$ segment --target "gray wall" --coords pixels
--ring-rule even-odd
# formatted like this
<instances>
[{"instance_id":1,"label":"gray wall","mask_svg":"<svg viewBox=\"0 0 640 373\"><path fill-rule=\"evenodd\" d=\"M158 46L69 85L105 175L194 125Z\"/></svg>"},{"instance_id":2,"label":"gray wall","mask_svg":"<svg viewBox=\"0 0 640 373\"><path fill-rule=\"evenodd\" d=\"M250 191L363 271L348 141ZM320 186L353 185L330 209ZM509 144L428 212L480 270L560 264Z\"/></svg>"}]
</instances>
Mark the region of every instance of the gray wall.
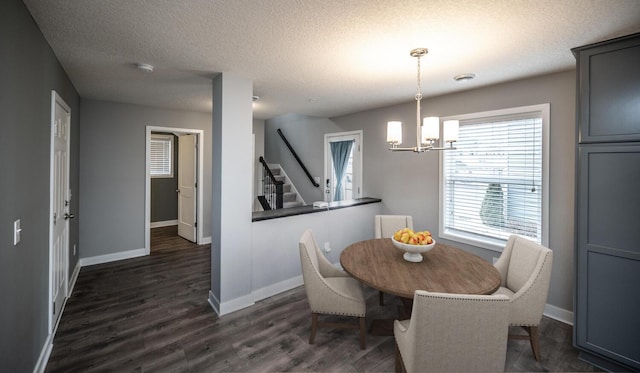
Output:
<instances>
[{"instance_id":1,"label":"gray wall","mask_svg":"<svg viewBox=\"0 0 640 373\"><path fill-rule=\"evenodd\" d=\"M246 304L251 297L251 250L252 240L250 234L252 226L251 219L251 212L253 185L252 169L253 155L251 140L252 134L252 94L253 88L252 81L229 73L221 73L212 80L213 106L212 116L213 158L213 182L212 195L213 199L211 253L211 279L210 303L222 314L232 312L241 304Z\"/></svg>"},{"instance_id":2,"label":"gray wall","mask_svg":"<svg viewBox=\"0 0 640 373\"><path fill-rule=\"evenodd\" d=\"M264 135L265 141L265 160L269 163L280 164L289 177L304 200L309 204L315 201L320 201L324 199L322 181L320 187L314 187L283 141L277 133L277 129L281 129L285 136L313 177L318 177L321 182L324 176L324 134L346 131L329 119L293 114L288 114L265 121Z\"/></svg>"},{"instance_id":3,"label":"gray wall","mask_svg":"<svg viewBox=\"0 0 640 373\"><path fill-rule=\"evenodd\" d=\"M18 0L2 0L0 6L0 106L2 114L0 144L0 258L0 291L3 301L0 310L0 372L32 372L48 336L49 201L51 90L56 90L71 108L71 122L70 185L73 195L69 211L78 213L78 169L79 99L78 94L22 2ZM78 242L78 218L70 223L70 275L79 259L73 256L72 249ZM23 230L22 239L18 246L13 246L13 222L20 218Z\"/></svg>"},{"instance_id":4,"label":"gray wall","mask_svg":"<svg viewBox=\"0 0 640 373\"><path fill-rule=\"evenodd\" d=\"M145 146L146 126L174 127L204 130L204 221L202 225L204 238L211 235L211 114L205 113L170 110L141 106L93 100L81 99L81 116L82 130L80 136L80 182L82 189L80 204L81 223L80 241L82 258L118 253L145 248Z\"/></svg>"},{"instance_id":5,"label":"gray wall","mask_svg":"<svg viewBox=\"0 0 640 373\"><path fill-rule=\"evenodd\" d=\"M564 310L572 311L574 236L575 150L575 71L571 70L477 89L449 95L427 98L423 102L423 114L443 117L459 114L546 103L550 103L550 171L550 199L549 246L554 252L554 261L548 303ZM363 129L364 196L380 197L387 210L392 213L413 215L415 227L424 227L436 232L438 228L439 159L438 153L430 152L419 155L409 152L392 153L386 150L386 122L392 118L403 122L403 142L408 144L415 140L409 128L415 125L415 103L407 103L331 119L344 130ZM488 260L500 253L453 242L448 242L466 249Z\"/></svg>"},{"instance_id":6,"label":"gray wall","mask_svg":"<svg viewBox=\"0 0 640 373\"><path fill-rule=\"evenodd\" d=\"M323 133L363 130L363 196L382 198L384 213L413 215L414 226L438 232L439 156L437 152L428 152L420 155L409 152L388 152L386 141L386 124L390 119L403 121L403 144L414 143L415 101L409 103L370 110L329 119L313 118L297 115L288 115L266 121L265 132L265 152L270 163L281 163L298 188L303 191L303 197L312 200L320 199L321 191L312 188L274 130L281 127L313 175L322 176L323 160ZM550 103L550 220L549 245L554 251L554 263L548 303L564 310L572 311L573 280L575 161L575 71L571 70L437 97L428 97L423 102L423 114L443 117L454 115L545 103ZM488 260L497 257L500 253L449 241Z\"/></svg>"},{"instance_id":7,"label":"gray wall","mask_svg":"<svg viewBox=\"0 0 640 373\"><path fill-rule=\"evenodd\" d=\"M172 135L174 137L173 158L173 177L151 178L151 213L150 222L160 222L173 220L177 220L178 214L178 200L176 191L178 187L178 136Z\"/></svg>"}]
</instances>

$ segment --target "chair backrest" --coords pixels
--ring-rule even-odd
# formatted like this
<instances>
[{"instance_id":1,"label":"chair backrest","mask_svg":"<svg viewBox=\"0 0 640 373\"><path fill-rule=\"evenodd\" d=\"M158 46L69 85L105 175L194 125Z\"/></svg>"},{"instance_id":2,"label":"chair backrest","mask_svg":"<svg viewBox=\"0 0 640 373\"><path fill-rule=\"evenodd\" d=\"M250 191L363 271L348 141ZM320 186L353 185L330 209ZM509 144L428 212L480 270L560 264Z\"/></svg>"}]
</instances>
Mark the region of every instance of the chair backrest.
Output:
<instances>
[{"instance_id":1,"label":"chair backrest","mask_svg":"<svg viewBox=\"0 0 640 373\"><path fill-rule=\"evenodd\" d=\"M319 275L319 267L317 253L317 243L313 234L311 230L307 228L303 233L299 241L299 246L301 261L301 265L303 269L303 277L304 273L305 266L312 266L308 269L314 269Z\"/></svg>"},{"instance_id":2,"label":"chair backrest","mask_svg":"<svg viewBox=\"0 0 640 373\"><path fill-rule=\"evenodd\" d=\"M332 307L327 306L325 297L327 289L333 290L331 286L326 281L324 273L329 273L337 270L332 268L331 264L321 252L311 230L307 229L303 233L299 241L299 250L302 270L303 280L309 303L312 311L325 310Z\"/></svg>"},{"instance_id":3,"label":"chair backrest","mask_svg":"<svg viewBox=\"0 0 640 373\"><path fill-rule=\"evenodd\" d=\"M552 250L520 236L511 235L500 257L495 266L501 274L502 278L502 286L507 288L515 293L524 289L525 285L529 285L534 280L547 282L547 289L550 278L552 261Z\"/></svg>"},{"instance_id":4,"label":"chair backrest","mask_svg":"<svg viewBox=\"0 0 640 373\"><path fill-rule=\"evenodd\" d=\"M550 249L529 240L521 236L511 235L502 253L495 266L501 274L502 280L501 286L512 291L510 319L511 325L538 325L542 317L548 294L550 282L553 257L553 253Z\"/></svg>"},{"instance_id":5,"label":"chair backrest","mask_svg":"<svg viewBox=\"0 0 640 373\"><path fill-rule=\"evenodd\" d=\"M400 349L404 364L408 372L500 372L504 371L507 347L508 331L509 298L502 295L474 295L439 293L433 293L425 291L415 291L412 314L407 331L408 352Z\"/></svg>"},{"instance_id":6,"label":"chair backrest","mask_svg":"<svg viewBox=\"0 0 640 373\"><path fill-rule=\"evenodd\" d=\"M402 215L375 215L375 238L388 238L392 237L395 232L400 229L404 228L408 228L413 229L412 216Z\"/></svg>"}]
</instances>

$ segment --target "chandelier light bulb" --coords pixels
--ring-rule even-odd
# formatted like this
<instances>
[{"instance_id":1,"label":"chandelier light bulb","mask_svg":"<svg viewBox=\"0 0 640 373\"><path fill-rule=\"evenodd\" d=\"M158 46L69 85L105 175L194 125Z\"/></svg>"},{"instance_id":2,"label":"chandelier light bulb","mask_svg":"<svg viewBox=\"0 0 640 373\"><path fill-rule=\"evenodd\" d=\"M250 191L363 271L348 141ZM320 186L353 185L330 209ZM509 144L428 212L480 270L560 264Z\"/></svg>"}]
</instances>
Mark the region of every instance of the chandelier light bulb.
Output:
<instances>
[{"instance_id":1,"label":"chandelier light bulb","mask_svg":"<svg viewBox=\"0 0 640 373\"><path fill-rule=\"evenodd\" d=\"M387 127L387 143L397 145L402 143L402 127L400 121L389 121Z\"/></svg>"}]
</instances>

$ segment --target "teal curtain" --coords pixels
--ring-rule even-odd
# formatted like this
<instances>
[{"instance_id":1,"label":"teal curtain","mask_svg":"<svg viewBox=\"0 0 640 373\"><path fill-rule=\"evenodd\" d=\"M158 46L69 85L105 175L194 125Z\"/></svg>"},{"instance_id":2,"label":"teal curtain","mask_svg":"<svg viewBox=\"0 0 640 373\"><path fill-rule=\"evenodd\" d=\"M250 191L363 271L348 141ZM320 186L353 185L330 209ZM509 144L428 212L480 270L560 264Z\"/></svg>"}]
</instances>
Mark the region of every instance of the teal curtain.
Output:
<instances>
[{"instance_id":1,"label":"teal curtain","mask_svg":"<svg viewBox=\"0 0 640 373\"><path fill-rule=\"evenodd\" d=\"M336 184L334 196L334 201L340 201L344 198L343 193L344 188L343 183L344 174L348 164L349 158L354 141L353 139L348 141L330 142L331 151L333 162L334 170L336 177Z\"/></svg>"}]
</instances>

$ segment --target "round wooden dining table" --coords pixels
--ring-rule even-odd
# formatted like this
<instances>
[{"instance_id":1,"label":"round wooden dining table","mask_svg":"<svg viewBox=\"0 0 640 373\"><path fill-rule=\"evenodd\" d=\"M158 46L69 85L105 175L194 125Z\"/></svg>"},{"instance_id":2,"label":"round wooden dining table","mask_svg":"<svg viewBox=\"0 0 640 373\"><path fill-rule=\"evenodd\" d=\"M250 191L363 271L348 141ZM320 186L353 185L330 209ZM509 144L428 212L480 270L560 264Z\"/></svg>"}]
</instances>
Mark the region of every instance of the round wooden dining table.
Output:
<instances>
[{"instance_id":1,"label":"round wooden dining table","mask_svg":"<svg viewBox=\"0 0 640 373\"><path fill-rule=\"evenodd\" d=\"M499 288L501 283L500 273L490 263L475 255L453 246L437 243L433 249L428 252L422 254L423 259L420 263L410 262L403 259L404 252L396 248L388 237L361 241L350 245L344 249L340 256L340 262L345 271L363 283L371 287L400 297L407 309L401 317L409 315L413 297L416 290L424 290L432 292L467 294L491 294ZM388 335L389 330L375 333L372 325L372 333Z\"/></svg>"}]
</instances>

